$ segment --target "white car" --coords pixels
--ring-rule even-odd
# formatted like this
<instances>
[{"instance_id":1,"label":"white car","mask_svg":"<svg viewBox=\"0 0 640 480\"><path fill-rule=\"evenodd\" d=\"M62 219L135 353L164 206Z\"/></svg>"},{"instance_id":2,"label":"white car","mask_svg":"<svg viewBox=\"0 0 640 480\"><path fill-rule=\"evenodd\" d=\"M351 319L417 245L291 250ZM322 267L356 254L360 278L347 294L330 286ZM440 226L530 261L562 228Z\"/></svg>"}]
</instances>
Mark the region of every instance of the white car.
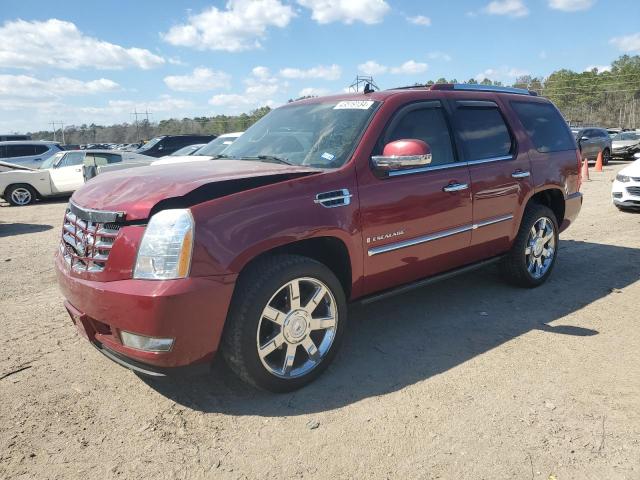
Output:
<instances>
[{"instance_id":1,"label":"white car","mask_svg":"<svg viewBox=\"0 0 640 480\"><path fill-rule=\"evenodd\" d=\"M82 166L98 167L121 163L132 157L148 157L128 152L107 151L99 150L78 150L76 151L62 151L44 161L40 169L35 169L6 162L0 162L0 196L14 206L20 206L29 205L39 198L44 198L69 195L85 183L85 177Z\"/></svg>"},{"instance_id":2,"label":"white car","mask_svg":"<svg viewBox=\"0 0 640 480\"><path fill-rule=\"evenodd\" d=\"M160 165L211 160L222 152L245 132L234 132L232 133L222 134L200 148L196 151L188 155L179 156L173 155L163 157L160 159L153 162L152 165Z\"/></svg>"},{"instance_id":3,"label":"white car","mask_svg":"<svg viewBox=\"0 0 640 480\"><path fill-rule=\"evenodd\" d=\"M627 209L640 209L640 153L635 155L636 159L633 163L619 171L613 184L612 189L612 199L615 206L622 210Z\"/></svg>"}]
</instances>

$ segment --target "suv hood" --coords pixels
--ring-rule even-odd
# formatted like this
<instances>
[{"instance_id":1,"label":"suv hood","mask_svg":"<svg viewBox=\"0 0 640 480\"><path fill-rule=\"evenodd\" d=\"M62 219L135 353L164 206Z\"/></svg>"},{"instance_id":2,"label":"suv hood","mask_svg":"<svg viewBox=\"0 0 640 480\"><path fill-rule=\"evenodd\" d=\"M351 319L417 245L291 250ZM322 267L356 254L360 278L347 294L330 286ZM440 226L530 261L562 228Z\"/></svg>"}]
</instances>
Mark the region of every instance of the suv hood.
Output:
<instances>
[{"instance_id":1,"label":"suv hood","mask_svg":"<svg viewBox=\"0 0 640 480\"><path fill-rule=\"evenodd\" d=\"M321 169L301 166L292 166L253 161L233 160L216 160L208 162L194 162L184 166L177 164L147 166L102 174L92 179L72 195L71 200L80 207L96 210L122 212L126 215L126 221L141 220L148 218L154 206L163 200L178 199L189 205L269 184L321 172Z\"/></svg>"}]
</instances>

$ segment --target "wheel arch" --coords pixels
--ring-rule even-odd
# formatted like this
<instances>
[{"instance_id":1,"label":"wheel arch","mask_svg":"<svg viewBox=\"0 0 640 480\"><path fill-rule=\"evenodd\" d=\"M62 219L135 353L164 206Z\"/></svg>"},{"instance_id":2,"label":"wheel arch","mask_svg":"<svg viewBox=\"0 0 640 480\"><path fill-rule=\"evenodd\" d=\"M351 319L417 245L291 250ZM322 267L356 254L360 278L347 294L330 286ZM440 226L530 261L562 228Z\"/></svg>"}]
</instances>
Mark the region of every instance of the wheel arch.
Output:
<instances>
[{"instance_id":1,"label":"wheel arch","mask_svg":"<svg viewBox=\"0 0 640 480\"><path fill-rule=\"evenodd\" d=\"M7 196L9 191L12 187L16 187L23 186L28 187L34 191L37 200L38 199L42 198L42 195L37 188L33 185L27 182L22 182L18 181L16 182L12 182L7 184L2 193L3 198L7 199Z\"/></svg>"},{"instance_id":2,"label":"wheel arch","mask_svg":"<svg viewBox=\"0 0 640 480\"><path fill-rule=\"evenodd\" d=\"M558 228L562 225L565 217L566 205L565 197L563 191L558 188L550 187L536 192L529 198L525 207L534 202L547 206L554 212L557 222Z\"/></svg>"},{"instance_id":3,"label":"wheel arch","mask_svg":"<svg viewBox=\"0 0 640 480\"><path fill-rule=\"evenodd\" d=\"M340 282L344 290L346 298L350 298L353 287L353 270L354 268L351 254L347 245L342 239L335 236L317 236L293 241L276 246L263 251L247 260L242 266L239 272L240 275L257 262L269 256L281 254L290 254L304 256L315 260L321 263L331 270L336 276Z\"/></svg>"}]
</instances>

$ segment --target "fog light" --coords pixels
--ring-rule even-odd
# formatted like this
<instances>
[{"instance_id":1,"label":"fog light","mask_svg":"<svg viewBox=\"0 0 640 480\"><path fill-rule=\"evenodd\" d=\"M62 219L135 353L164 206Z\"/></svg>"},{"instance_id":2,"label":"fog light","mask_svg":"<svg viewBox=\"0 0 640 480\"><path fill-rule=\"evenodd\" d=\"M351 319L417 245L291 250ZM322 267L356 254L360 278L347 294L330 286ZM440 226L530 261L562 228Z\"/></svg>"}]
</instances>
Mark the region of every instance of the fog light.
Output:
<instances>
[{"instance_id":1,"label":"fog light","mask_svg":"<svg viewBox=\"0 0 640 480\"><path fill-rule=\"evenodd\" d=\"M174 339L168 338L162 338L152 337L130 333L132 332L121 331L120 334L123 345L140 350L152 352L165 352L170 351L174 342Z\"/></svg>"}]
</instances>

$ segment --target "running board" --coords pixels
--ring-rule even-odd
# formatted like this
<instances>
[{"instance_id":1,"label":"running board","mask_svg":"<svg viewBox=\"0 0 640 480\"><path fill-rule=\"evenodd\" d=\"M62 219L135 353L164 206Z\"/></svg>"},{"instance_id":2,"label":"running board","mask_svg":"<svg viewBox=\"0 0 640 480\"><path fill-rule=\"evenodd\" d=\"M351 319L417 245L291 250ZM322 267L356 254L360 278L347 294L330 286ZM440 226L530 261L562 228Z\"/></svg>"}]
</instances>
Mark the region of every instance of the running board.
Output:
<instances>
[{"instance_id":1,"label":"running board","mask_svg":"<svg viewBox=\"0 0 640 480\"><path fill-rule=\"evenodd\" d=\"M498 262L504 257L502 255L468 265L423 279L412 283L407 284L365 297L352 303L356 304L365 305L394 296L408 292L415 289L421 288L430 284L449 279L459 275L473 271Z\"/></svg>"}]
</instances>

